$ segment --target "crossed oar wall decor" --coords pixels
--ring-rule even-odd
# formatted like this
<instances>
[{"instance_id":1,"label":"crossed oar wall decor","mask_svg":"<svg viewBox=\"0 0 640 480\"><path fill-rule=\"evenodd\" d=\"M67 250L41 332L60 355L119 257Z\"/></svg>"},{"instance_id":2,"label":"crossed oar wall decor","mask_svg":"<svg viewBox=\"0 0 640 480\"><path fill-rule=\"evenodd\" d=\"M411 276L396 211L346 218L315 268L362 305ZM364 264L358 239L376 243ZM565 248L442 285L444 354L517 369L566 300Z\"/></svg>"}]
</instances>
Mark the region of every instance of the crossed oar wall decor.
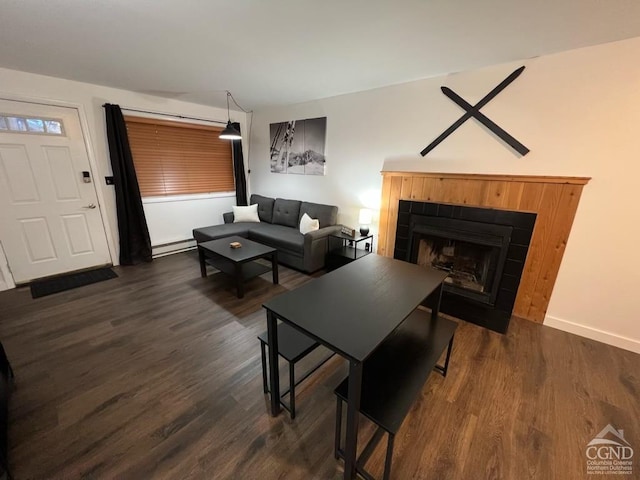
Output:
<instances>
[{"instance_id":1,"label":"crossed oar wall decor","mask_svg":"<svg viewBox=\"0 0 640 480\"><path fill-rule=\"evenodd\" d=\"M473 117L485 126L497 136L519 153L524 156L529 152L529 149L480 112L481 108L494 98L520 75L526 67L522 66L514 71L475 105L471 105L449 88L445 86L441 87L442 92L449 98L467 112L462 116L426 147L420 152L422 156L425 156L466 121Z\"/></svg>"}]
</instances>

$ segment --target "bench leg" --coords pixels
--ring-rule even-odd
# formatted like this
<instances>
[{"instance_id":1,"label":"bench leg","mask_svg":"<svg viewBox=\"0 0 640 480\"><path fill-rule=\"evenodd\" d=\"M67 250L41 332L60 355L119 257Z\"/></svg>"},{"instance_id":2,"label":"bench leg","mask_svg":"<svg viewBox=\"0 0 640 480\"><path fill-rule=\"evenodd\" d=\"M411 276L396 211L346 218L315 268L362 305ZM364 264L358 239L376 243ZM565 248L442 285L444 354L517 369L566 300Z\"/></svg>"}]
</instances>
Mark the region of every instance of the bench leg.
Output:
<instances>
[{"instance_id":1,"label":"bench leg","mask_svg":"<svg viewBox=\"0 0 640 480\"><path fill-rule=\"evenodd\" d=\"M295 380L294 363L290 361L289 365L290 397L290 416L292 420L295 418Z\"/></svg>"},{"instance_id":2,"label":"bench leg","mask_svg":"<svg viewBox=\"0 0 640 480\"><path fill-rule=\"evenodd\" d=\"M447 372L453 345L454 338L453 335L448 345L445 361L444 365L435 365L435 369L440 372L443 376L444 377L446 377Z\"/></svg>"},{"instance_id":3,"label":"bench leg","mask_svg":"<svg viewBox=\"0 0 640 480\"><path fill-rule=\"evenodd\" d=\"M261 347L261 359L262 367L263 387L263 391L266 395L269 392L268 387L267 376L266 353L265 351L266 347L264 342L260 341Z\"/></svg>"},{"instance_id":4,"label":"bench leg","mask_svg":"<svg viewBox=\"0 0 640 480\"><path fill-rule=\"evenodd\" d=\"M336 396L336 427L335 431L334 454L335 460L339 459L339 454L341 438L342 413L342 402L340 398Z\"/></svg>"},{"instance_id":5,"label":"bench leg","mask_svg":"<svg viewBox=\"0 0 640 480\"><path fill-rule=\"evenodd\" d=\"M391 471L392 459L393 453L394 439L395 435L388 432L388 440L386 456L385 462L385 466L383 480L389 480Z\"/></svg>"},{"instance_id":6,"label":"bench leg","mask_svg":"<svg viewBox=\"0 0 640 480\"><path fill-rule=\"evenodd\" d=\"M445 378L447 373L447 372L451 354L454 339L453 335L448 346L445 362L442 374Z\"/></svg>"},{"instance_id":7,"label":"bench leg","mask_svg":"<svg viewBox=\"0 0 640 480\"><path fill-rule=\"evenodd\" d=\"M367 479L367 476L371 477L371 475L366 472L365 467L366 464L375 450L380 441L384 436L386 432L382 427L378 426L373 435L364 448L360 454L357 460L357 471L363 476Z\"/></svg>"}]
</instances>

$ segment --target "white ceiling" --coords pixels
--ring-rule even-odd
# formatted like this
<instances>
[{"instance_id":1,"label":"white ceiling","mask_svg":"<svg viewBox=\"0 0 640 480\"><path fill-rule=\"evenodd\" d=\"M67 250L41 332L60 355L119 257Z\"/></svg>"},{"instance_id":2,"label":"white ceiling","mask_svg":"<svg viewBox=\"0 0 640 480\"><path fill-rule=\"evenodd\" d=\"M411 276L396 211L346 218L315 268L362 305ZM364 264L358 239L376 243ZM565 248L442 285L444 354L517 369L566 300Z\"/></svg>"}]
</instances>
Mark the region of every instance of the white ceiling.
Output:
<instances>
[{"instance_id":1,"label":"white ceiling","mask_svg":"<svg viewBox=\"0 0 640 480\"><path fill-rule=\"evenodd\" d=\"M0 66L217 106L225 106L224 90L229 89L245 109L311 100L617 40L640 36L640 1L634 0L228 0L0 0Z\"/></svg>"}]
</instances>

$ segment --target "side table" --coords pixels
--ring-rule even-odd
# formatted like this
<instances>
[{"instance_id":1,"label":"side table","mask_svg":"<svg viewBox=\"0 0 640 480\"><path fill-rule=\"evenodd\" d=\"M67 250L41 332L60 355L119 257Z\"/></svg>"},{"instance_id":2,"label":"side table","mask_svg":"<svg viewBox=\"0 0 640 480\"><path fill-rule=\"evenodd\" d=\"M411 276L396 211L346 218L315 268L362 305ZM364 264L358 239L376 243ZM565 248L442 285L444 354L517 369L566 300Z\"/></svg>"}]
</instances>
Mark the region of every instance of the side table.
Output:
<instances>
[{"instance_id":1,"label":"side table","mask_svg":"<svg viewBox=\"0 0 640 480\"><path fill-rule=\"evenodd\" d=\"M329 234L328 243L328 250L325 262L327 271L331 271L369 254L373 252L374 242L373 234L363 235L358 233L353 237L340 232Z\"/></svg>"}]
</instances>

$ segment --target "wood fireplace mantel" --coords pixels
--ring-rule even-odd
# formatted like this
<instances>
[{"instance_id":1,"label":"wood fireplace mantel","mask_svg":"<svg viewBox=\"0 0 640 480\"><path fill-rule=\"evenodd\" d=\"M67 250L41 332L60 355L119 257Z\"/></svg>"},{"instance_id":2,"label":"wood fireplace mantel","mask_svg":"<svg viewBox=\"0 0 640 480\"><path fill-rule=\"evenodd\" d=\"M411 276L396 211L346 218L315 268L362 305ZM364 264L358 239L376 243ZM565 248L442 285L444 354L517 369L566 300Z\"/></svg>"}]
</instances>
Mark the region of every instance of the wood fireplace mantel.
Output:
<instances>
[{"instance_id":1,"label":"wood fireplace mantel","mask_svg":"<svg viewBox=\"0 0 640 480\"><path fill-rule=\"evenodd\" d=\"M378 247L378 254L393 258L398 213L398 201L409 200L494 208L507 210L537 213L537 218L516 300L513 314L539 323L543 322L584 185L588 183L589 177L532 176L524 175L470 174L416 172L382 172L383 180Z\"/></svg>"}]
</instances>

